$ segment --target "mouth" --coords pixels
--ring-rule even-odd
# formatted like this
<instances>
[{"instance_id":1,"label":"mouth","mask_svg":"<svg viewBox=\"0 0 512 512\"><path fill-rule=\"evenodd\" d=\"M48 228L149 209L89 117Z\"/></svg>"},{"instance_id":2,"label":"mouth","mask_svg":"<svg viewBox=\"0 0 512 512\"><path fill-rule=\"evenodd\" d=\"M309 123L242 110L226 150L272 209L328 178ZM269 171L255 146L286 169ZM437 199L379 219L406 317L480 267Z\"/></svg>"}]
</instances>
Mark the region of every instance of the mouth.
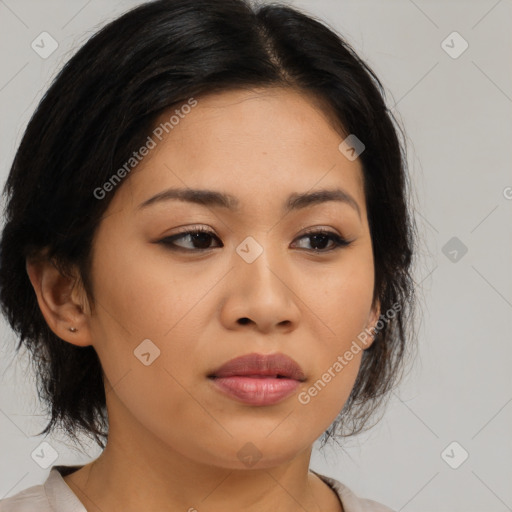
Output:
<instances>
[{"instance_id":1,"label":"mouth","mask_svg":"<svg viewBox=\"0 0 512 512\"><path fill-rule=\"evenodd\" d=\"M251 405L260 406L277 404L293 394L306 378L302 369L294 360L283 354L264 355L260 354L249 354L229 361L207 376L214 387L225 395L237 401Z\"/></svg>"}]
</instances>

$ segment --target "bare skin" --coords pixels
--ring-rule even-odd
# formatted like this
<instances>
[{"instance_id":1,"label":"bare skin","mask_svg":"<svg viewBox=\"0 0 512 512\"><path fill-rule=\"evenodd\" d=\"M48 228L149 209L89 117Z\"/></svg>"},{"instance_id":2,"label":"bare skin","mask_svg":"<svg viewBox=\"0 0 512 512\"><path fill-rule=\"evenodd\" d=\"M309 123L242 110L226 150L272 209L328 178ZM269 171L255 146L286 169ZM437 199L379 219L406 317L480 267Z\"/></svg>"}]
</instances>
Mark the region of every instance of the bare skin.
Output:
<instances>
[{"instance_id":1,"label":"bare skin","mask_svg":"<svg viewBox=\"0 0 512 512\"><path fill-rule=\"evenodd\" d=\"M229 92L198 98L198 103L114 191L114 195L93 242L92 276L95 308L88 301L79 283L63 276L48 262L27 262L27 269L41 309L51 329L67 343L95 347L105 374L109 432L108 444L100 457L64 479L90 512L181 511L341 511L342 506L335 493L309 469L312 446L338 415L354 385L363 352L358 353L307 405L300 402L295 394L272 406L249 406L220 393L206 375L234 357L255 352L263 354L284 353L299 363L306 376L297 393L307 391L346 352L359 333L376 324L380 307L372 302L374 283L373 255L366 210L360 160L349 161L337 148L344 137L311 98L287 88ZM217 190L237 197L240 211L171 199L140 208L142 202L171 187ZM285 213L283 207L290 194L340 188L352 197L357 207L342 201L325 201ZM187 234L173 241L181 251L157 241L200 226L212 232L204 251ZM251 264L242 259L235 249L250 235L264 250ZM161 354L147 367L133 353L145 338L159 348ZM334 240L326 238L320 248L306 231L328 230L352 242L336 249ZM250 468L237 454L248 442L261 458Z\"/></svg>"}]
</instances>

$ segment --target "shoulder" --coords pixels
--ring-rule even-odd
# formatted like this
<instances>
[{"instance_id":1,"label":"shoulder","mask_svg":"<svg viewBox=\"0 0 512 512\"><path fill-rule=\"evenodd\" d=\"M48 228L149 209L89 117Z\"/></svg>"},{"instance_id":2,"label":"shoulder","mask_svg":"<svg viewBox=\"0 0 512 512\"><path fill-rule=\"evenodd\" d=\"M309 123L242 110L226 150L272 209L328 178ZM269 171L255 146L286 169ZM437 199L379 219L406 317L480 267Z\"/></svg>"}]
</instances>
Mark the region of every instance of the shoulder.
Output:
<instances>
[{"instance_id":1,"label":"shoulder","mask_svg":"<svg viewBox=\"0 0 512 512\"><path fill-rule=\"evenodd\" d=\"M370 499L360 498L348 487L336 479L322 475L314 471L310 470L330 486L337 494L343 506L344 512L394 512L392 509L380 503Z\"/></svg>"},{"instance_id":2,"label":"shoulder","mask_svg":"<svg viewBox=\"0 0 512 512\"><path fill-rule=\"evenodd\" d=\"M39 512L51 512L50 504L44 488L44 484L39 484L26 489L10 497L0 500L0 512L32 512L36 510Z\"/></svg>"},{"instance_id":3,"label":"shoulder","mask_svg":"<svg viewBox=\"0 0 512 512\"><path fill-rule=\"evenodd\" d=\"M63 479L60 470L64 475L78 467L55 466L51 469L46 481L42 484L36 485L21 491L11 497L0 500L0 512L86 512L86 510Z\"/></svg>"}]
</instances>

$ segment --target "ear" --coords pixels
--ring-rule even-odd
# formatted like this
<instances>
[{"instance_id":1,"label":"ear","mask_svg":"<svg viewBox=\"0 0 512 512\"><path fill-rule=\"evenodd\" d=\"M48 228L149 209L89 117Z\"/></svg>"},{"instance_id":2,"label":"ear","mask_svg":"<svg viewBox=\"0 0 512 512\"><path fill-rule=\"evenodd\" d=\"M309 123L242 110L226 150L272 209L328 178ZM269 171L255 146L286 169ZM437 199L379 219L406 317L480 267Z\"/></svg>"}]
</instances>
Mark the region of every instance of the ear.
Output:
<instances>
[{"instance_id":1,"label":"ear","mask_svg":"<svg viewBox=\"0 0 512 512\"><path fill-rule=\"evenodd\" d=\"M375 299L371 309L369 315L367 322L366 328L369 332L374 333L375 331L375 327L379 319L380 315L380 301L377 299ZM375 340L375 336L371 336L369 341L366 344L365 349L369 348Z\"/></svg>"},{"instance_id":2,"label":"ear","mask_svg":"<svg viewBox=\"0 0 512 512\"><path fill-rule=\"evenodd\" d=\"M79 346L85 346L92 345L92 338L90 328L90 309L82 282L76 269L73 269L73 277L63 275L51 260L43 256L35 258L26 258L26 270L37 297L39 307L50 329L60 338L72 344Z\"/></svg>"}]
</instances>

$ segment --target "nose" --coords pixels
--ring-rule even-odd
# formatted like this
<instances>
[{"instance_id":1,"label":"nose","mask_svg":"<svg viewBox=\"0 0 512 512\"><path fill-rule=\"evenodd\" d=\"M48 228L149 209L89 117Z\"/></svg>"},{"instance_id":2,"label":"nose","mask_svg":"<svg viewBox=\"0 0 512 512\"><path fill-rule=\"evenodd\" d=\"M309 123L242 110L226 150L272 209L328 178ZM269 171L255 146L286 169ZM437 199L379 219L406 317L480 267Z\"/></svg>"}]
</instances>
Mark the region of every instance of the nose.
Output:
<instances>
[{"instance_id":1,"label":"nose","mask_svg":"<svg viewBox=\"0 0 512 512\"><path fill-rule=\"evenodd\" d=\"M234 268L231 273L231 278L221 311L221 320L225 327L231 330L252 328L262 333L269 333L275 330L282 332L288 332L297 328L300 318L299 297L294 289L291 269L288 263L286 254L273 255L265 247L262 252L251 264L237 253L233 254L233 262Z\"/></svg>"}]
</instances>

